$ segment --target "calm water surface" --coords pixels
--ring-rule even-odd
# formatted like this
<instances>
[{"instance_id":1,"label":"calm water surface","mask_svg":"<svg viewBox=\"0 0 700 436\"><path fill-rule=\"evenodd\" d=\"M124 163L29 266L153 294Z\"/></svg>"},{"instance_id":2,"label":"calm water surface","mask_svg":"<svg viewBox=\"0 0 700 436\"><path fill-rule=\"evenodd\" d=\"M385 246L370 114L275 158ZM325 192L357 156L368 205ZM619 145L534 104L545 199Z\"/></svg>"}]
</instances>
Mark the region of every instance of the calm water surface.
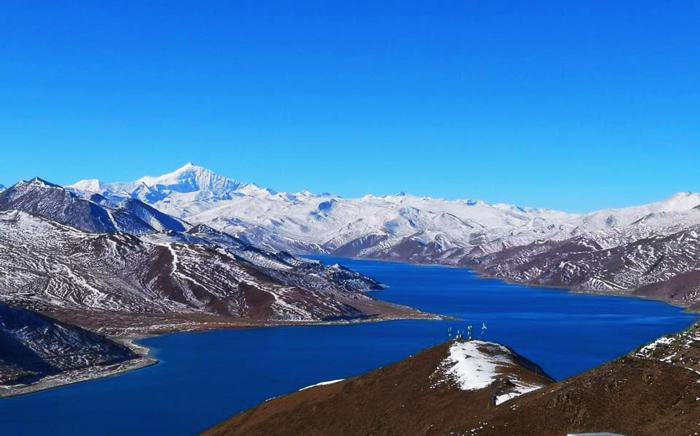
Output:
<instances>
[{"instance_id":1,"label":"calm water surface","mask_svg":"<svg viewBox=\"0 0 700 436\"><path fill-rule=\"evenodd\" d=\"M350 377L402 359L424 348L446 340L448 327L464 329L468 323L475 325L477 335L483 321L487 324L485 339L504 342L539 364L552 376L559 379L577 374L623 354L661 335L681 330L693 323L695 316L663 303L627 298L581 295L558 290L528 288L480 278L463 269L343 259L323 258L327 262L337 262L378 279L391 287L375 294L378 298L415 307L422 310L459 317L462 321L401 321L345 326L274 328L170 335L141 341L162 361L156 366L115 377L0 401L0 434L106 435L115 434L194 434L236 413L268 399L321 381Z\"/></svg>"}]
</instances>

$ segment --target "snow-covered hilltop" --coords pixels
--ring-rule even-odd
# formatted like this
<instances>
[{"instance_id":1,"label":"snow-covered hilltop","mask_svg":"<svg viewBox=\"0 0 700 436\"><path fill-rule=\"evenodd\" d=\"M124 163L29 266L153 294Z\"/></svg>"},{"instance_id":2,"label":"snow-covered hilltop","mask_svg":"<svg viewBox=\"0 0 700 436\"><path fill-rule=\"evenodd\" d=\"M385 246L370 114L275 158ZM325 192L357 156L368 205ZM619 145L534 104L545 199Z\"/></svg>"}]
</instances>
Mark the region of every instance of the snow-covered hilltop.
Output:
<instances>
[{"instance_id":1,"label":"snow-covered hilltop","mask_svg":"<svg viewBox=\"0 0 700 436\"><path fill-rule=\"evenodd\" d=\"M630 354L571 378L555 382L546 376L537 365L501 344L479 341L451 341L423 351L396 363L350 379L321 383L286 396L274 398L236 416L204 433L208 436L264 434L329 434L340 435L374 434L519 435L527 436L583 434L666 435L691 435L696 433L700 416L700 325L681 333L662 338Z\"/></svg>"},{"instance_id":2,"label":"snow-covered hilltop","mask_svg":"<svg viewBox=\"0 0 700 436\"><path fill-rule=\"evenodd\" d=\"M660 256L674 258L685 254L673 249L679 245L657 239L684 232L693 232L700 223L700 194L680 193L662 201L641 206L578 214L470 200L447 200L407 195L373 196L351 199L329 194L293 193L277 192L217 175L204 168L189 164L173 172L159 177L145 177L133 183L108 184L94 180L77 182L72 188L84 192L97 192L114 201L125 198L138 198L167 213L194 223L202 223L237 236L257 246L299 253L328 253L342 256L377 258L412 262L475 266L489 274L521 282L573 287L583 290L625 292L694 271L696 267L694 261L677 264L671 269L655 269L651 276L636 267L664 264ZM692 296L674 301L692 306L698 298L694 281L686 293ZM624 257L618 263L604 264L603 259L617 254ZM636 243L640 254L625 253L633 248ZM643 250L652 243L648 239L654 239L653 249ZM592 258L580 260L581 252Z\"/></svg>"},{"instance_id":3,"label":"snow-covered hilltop","mask_svg":"<svg viewBox=\"0 0 700 436\"><path fill-rule=\"evenodd\" d=\"M458 340L451 343L448 355L440 364L432 376L435 386L443 384L454 384L460 389L466 391L473 391L486 388L501 379L505 381L503 388L494 398L495 405L499 405L504 402L540 388L545 384L542 380L533 379L523 380L518 370L525 364L521 357L505 346L495 343L476 340L464 341Z\"/></svg>"}]
</instances>

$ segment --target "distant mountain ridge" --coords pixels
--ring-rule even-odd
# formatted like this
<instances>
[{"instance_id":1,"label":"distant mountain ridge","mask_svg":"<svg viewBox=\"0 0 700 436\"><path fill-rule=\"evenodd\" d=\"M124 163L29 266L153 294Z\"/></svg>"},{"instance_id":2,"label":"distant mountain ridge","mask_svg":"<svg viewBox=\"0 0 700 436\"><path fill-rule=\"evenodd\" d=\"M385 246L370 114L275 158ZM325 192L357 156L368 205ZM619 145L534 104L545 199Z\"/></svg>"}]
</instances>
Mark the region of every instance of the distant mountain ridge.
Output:
<instances>
[{"instance_id":1,"label":"distant mountain ridge","mask_svg":"<svg viewBox=\"0 0 700 436\"><path fill-rule=\"evenodd\" d=\"M82 180L67 187L77 191L111 196L136 198L151 203L156 203L178 194L197 194L209 200L221 200L230 199L236 192L249 190L262 189L252 184L243 183L217 174L210 170L190 163L170 173L159 176L145 176L133 182L121 183L106 183L96 179Z\"/></svg>"},{"instance_id":2,"label":"distant mountain ridge","mask_svg":"<svg viewBox=\"0 0 700 436\"><path fill-rule=\"evenodd\" d=\"M672 255L671 240L662 239L700 226L700 193L679 193L665 200L641 206L603 210L580 214L502 204L491 204L476 200L446 200L402 194L348 199L330 194L292 193L276 192L216 175L204 168L189 164L172 173L157 177L147 177L131 184L109 184L82 181L72 186L75 190L89 185L101 187L107 197L123 195L142 199L160 210L194 223L203 223L231 234L260 247L297 253L327 253L341 256L385 259L418 263L433 263L474 267L489 275L525 283L565 286L587 291L626 293L685 274L683 297L677 292L663 296L663 286L654 285L653 296L687 306L700 305L700 296L692 290L700 287L700 281L694 282L695 261L671 265L660 257ZM650 238L662 238L653 247L635 260L628 250L643 250ZM144 186L159 194L145 197L142 190L124 191L123 186ZM597 257L621 252L618 262L601 264ZM636 264L658 265L654 272L638 271L632 267ZM578 252L597 252L583 259ZM563 252L571 252L565 259Z\"/></svg>"},{"instance_id":3,"label":"distant mountain ridge","mask_svg":"<svg viewBox=\"0 0 700 436\"><path fill-rule=\"evenodd\" d=\"M164 214L152 207L135 199L128 198L115 203L97 194L84 198L58 185L53 184L39 178L26 181L22 181L0 193L0 210L20 210L86 231L100 233L113 233L121 231L134 234L143 234L166 230L183 231L187 228L182 221Z\"/></svg>"}]
</instances>

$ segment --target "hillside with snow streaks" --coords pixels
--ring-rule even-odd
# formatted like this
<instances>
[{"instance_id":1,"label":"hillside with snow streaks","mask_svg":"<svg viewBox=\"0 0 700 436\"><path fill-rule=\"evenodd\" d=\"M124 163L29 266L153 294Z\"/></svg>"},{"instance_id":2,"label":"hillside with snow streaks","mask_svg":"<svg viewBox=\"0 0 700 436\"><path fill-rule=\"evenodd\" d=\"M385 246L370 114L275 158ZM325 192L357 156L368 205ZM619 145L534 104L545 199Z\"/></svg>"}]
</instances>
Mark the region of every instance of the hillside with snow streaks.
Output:
<instances>
[{"instance_id":1,"label":"hillside with snow streaks","mask_svg":"<svg viewBox=\"0 0 700 436\"><path fill-rule=\"evenodd\" d=\"M111 201L97 194L92 194L86 197L78 195L58 185L52 184L37 177L31 180L20 182L0 193L0 210L20 210L89 232L100 233L126 232L133 234L143 234L169 230L182 232L186 227L185 222L167 215L136 199L128 198Z\"/></svg>"},{"instance_id":2,"label":"hillside with snow streaks","mask_svg":"<svg viewBox=\"0 0 700 436\"><path fill-rule=\"evenodd\" d=\"M151 360L142 356L134 349L78 327L66 324L28 310L0 303L0 383L0 397L29 392L33 389L49 387L102 375L108 375L132 368L145 366L151 364Z\"/></svg>"},{"instance_id":3,"label":"hillside with snow streaks","mask_svg":"<svg viewBox=\"0 0 700 436\"><path fill-rule=\"evenodd\" d=\"M328 320L411 316L411 310L379 302L366 295L363 291L380 288L378 282L336 265L328 267L316 262L304 261L287 254L265 252L205 226L196 226L183 233L171 232L137 236L124 233L90 233L17 210L0 211L0 301L40 312L49 313L63 320L110 334L123 335L210 327L230 323L313 322Z\"/></svg>"},{"instance_id":4,"label":"hillside with snow streaks","mask_svg":"<svg viewBox=\"0 0 700 436\"><path fill-rule=\"evenodd\" d=\"M700 225L700 194L680 193L662 201L640 206L576 214L471 200L446 200L408 195L372 196L352 199L326 194L277 192L219 176L204 168L189 164L172 173L157 177L145 177L134 183L109 184L93 181L78 182L73 189L99 193L109 198L139 198L168 213L195 223L201 223L235 235L242 240L270 250L285 250L296 253L328 253L339 256L375 258L420 263L434 263L474 267L488 275L525 283L568 287L586 291L625 293L632 292L693 307L699 303L700 280L695 278L697 254L693 245L695 229ZM675 278L673 289L659 284ZM144 191L159 193L144 197Z\"/></svg>"}]
</instances>

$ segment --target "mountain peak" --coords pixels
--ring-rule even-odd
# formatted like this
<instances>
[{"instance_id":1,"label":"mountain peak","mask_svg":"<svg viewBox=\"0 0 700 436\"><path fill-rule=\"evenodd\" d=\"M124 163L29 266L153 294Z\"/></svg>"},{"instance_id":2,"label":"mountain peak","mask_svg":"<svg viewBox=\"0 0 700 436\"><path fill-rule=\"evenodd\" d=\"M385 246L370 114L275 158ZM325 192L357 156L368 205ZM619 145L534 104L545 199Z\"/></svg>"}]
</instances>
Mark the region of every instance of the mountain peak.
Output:
<instances>
[{"instance_id":1,"label":"mountain peak","mask_svg":"<svg viewBox=\"0 0 700 436\"><path fill-rule=\"evenodd\" d=\"M159 176L150 176L142 177L136 183L160 189L166 189L170 191L184 193L200 191L211 192L217 194L224 194L246 185L240 182L220 175L204 167L189 162L175 171Z\"/></svg>"},{"instance_id":2,"label":"mountain peak","mask_svg":"<svg viewBox=\"0 0 700 436\"><path fill-rule=\"evenodd\" d=\"M680 212L690 210L700 205L700 194L691 192L680 192L659 203L659 211L668 212Z\"/></svg>"},{"instance_id":3,"label":"mountain peak","mask_svg":"<svg viewBox=\"0 0 700 436\"><path fill-rule=\"evenodd\" d=\"M84 179L86 180L81 180L67 187L74 189L78 191L82 191L92 193L102 193L105 189L103 183L98 179Z\"/></svg>"},{"instance_id":4,"label":"mountain peak","mask_svg":"<svg viewBox=\"0 0 700 436\"><path fill-rule=\"evenodd\" d=\"M29 186L36 187L53 188L57 188L64 189L63 187L52 183L38 177L31 178L33 179L23 181L14 186Z\"/></svg>"}]
</instances>

